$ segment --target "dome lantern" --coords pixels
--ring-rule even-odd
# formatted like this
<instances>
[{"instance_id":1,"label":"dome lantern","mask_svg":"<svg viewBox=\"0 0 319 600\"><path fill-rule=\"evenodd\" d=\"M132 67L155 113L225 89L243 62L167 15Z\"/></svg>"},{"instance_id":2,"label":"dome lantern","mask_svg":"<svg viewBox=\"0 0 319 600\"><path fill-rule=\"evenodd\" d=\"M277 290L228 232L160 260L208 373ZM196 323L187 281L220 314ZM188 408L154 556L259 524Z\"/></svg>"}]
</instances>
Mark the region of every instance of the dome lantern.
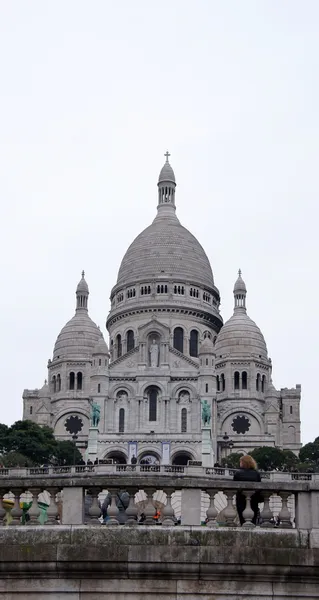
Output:
<instances>
[{"instance_id":1,"label":"dome lantern","mask_svg":"<svg viewBox=\"0 0 319 600\"><path fill-rule=\"evenodd\" d=\"M238 312L246 312L246 297L247 291L245 283L242 278L241 275L241 269L239 269L238 273L238 277L235 283L233 292L234 294L234 310Z\"/></svg>"},{"instance_id":2,"label":"dome lantern","mask_svg":"<svg viewBox=\"0 0 319 600\"><path fill-rule=\"evenodd\" d=\"M76 292L76 311L88 311L88 302L89 290L88 285L84 277L85 275L84 269L82 272L82 277L77 287Z\"/></svg>"},{"instance_id":3,"label":"dome lantern","mask_svg":"<svg viewBox=\"0 0 319 600\"><path fill-rule=\"evenodd\" d=\"M170 155L168 151L163 155L166 157L166 161L164 165L161 170L158 181L158 211L162 212L164 208L166 213L175 211L175 192L176 184L175 175L173 170L168 160Z\"/></svg>"}]
</instances>

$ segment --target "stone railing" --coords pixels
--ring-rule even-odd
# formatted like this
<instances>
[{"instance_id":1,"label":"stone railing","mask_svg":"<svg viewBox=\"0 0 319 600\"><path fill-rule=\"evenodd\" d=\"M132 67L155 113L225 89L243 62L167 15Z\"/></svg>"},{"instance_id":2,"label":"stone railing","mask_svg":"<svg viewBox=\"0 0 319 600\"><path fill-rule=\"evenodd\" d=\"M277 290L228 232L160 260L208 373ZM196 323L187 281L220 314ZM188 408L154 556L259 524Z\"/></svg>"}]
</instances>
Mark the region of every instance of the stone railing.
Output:
<instances>
[{"instance_id":1,"label":"stone railing","mask_svg":"<svg viewBox=\"0 0 319 600\"><path fill-rule=\"evenodd\" d=\"M60 523L64 525L100 525L104 521L105 525L140 525L150 526L158 523L165 527L178 524L182 526L198 526L203 523L202 514L203 501L206 506L205 525L210 528L225 527L235 527L239 525L235 502L236 493L240 491L247 499L246 507L243 513L244 528L254 528L250 499L254 493L261 492L263 501L259 506L260 514L257 524L262 527L296 528L315 532L315 543L319 543L319 516L316 508L319 504L319 488L317 484L309 481L279 482L264 481L260 483L250 483L184 476L172 473L163 474L159 482L158 473L129 473L124 475L120 473L106 476L93 473L77 473L72 476L39 474L24 478L14 477L4 479L0 484L0 523L4 525L19 525L25 523L32 525L54 525ZM177 496L181 515L177 515L174 505Z\"/></svg>"},{"instance_id":2,"label":"stone railing","mask_svg":"<svg viewBox=\"0 0 319 600\"><path fill-rule=\"evenodd\" d=\"M24 477L44 475L65 475L72 476L76 474L89 474L96 473L97 475L110 474L128 474L134 472L139 474L156 473L159 475L164 475L168 473L190 476L204 477L208 476L217 479L232 479L236 469L217 467L203 467L199 461L189 461L188 466L170 465L126 465L114 464L112 460L105 459L94 465L56 466L47 466L27 468L0 468L0 482L3 477ZM271 471L267 472L261 472L261 479L272 481L319 481L319 473L293 473L278 471Z\"/></svg>"}]
</instances>

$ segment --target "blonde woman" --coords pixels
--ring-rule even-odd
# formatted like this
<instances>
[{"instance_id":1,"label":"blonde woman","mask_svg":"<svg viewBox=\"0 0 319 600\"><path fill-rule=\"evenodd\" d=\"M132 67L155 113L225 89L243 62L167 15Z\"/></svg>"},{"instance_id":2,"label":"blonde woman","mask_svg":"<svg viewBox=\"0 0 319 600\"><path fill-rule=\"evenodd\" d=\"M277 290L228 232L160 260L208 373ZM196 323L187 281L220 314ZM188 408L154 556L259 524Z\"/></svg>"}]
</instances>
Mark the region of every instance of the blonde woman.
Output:
<instances>
[{"instance_id":1,"label":"blonde woman","mask_svg":"<svg viewBox=\"0 0 319 600\"><path fill-rule=\"evenodd\" d=\"M261 482L261 478L256 462L251 455L245 455L240 458L240 469L235 472L233 479L234 481L257 482ZM243 513L246 507L246 499L244 494L239 490L236 494L236 505L241 526L244 522ZM258 513L258 503L264 501L259 491L253 494L250 500L251 508L254 513L252 521L256 525Z\"/></svg>"}]
</instances>

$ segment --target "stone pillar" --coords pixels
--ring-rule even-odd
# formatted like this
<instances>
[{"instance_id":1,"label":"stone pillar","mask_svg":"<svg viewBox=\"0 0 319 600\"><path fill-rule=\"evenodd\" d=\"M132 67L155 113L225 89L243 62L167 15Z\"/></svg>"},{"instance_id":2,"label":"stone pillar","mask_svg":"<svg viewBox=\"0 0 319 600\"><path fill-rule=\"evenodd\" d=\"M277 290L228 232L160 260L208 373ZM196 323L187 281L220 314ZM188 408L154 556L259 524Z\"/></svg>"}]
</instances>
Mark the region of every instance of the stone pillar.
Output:
<instances>
[{"instance_id":1,"label":"stone pillar","mask_svg":"<svg viewBox=\"0 0 319 600\"><path fill-rule=\"evenodd\" d=\"M84 491L82 487L68 487L63 489L62 512L62 524L69 525L82 525L84 521Z\"/></svg>"},{"instance_id":2,"label":"stone pillar","mask_svg":"<svg viewBox=\"0 0 319 600\"><path fill-rule=\"evenodd\" d=\"M199 526L201 522L201 489L183 489L181 495L181 525L190 525Z\"/></svg>"}]
</instances>

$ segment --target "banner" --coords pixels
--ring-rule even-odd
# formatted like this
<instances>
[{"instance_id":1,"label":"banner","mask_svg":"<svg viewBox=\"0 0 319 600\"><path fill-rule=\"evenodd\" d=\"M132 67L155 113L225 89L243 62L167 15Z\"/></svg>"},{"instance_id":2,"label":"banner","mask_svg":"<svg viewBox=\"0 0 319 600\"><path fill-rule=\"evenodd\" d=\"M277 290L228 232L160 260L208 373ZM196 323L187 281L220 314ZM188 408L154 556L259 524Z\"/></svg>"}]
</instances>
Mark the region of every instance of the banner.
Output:
<instances>
[{"instance_id":1,"label":"banner","mask_svg":"<svg viewBox=\"0 0 319 600\"><path fill-rule=\"evenodd\" d=\"M170 463L170 442L162 442L162 464L165 465L169 465Z\"/></svg>"},{"instance_id":2,"label":"banner","mask_svg":"<svg viewBox=\"0 0 319 600\"><path fill-rule=\"evenodd\" d=\"M132 464L132 459L134 456L133 465L137 457L138 446L137 442L129 442L128 447L128 464Z\"/></svg>"}]
</instances>

